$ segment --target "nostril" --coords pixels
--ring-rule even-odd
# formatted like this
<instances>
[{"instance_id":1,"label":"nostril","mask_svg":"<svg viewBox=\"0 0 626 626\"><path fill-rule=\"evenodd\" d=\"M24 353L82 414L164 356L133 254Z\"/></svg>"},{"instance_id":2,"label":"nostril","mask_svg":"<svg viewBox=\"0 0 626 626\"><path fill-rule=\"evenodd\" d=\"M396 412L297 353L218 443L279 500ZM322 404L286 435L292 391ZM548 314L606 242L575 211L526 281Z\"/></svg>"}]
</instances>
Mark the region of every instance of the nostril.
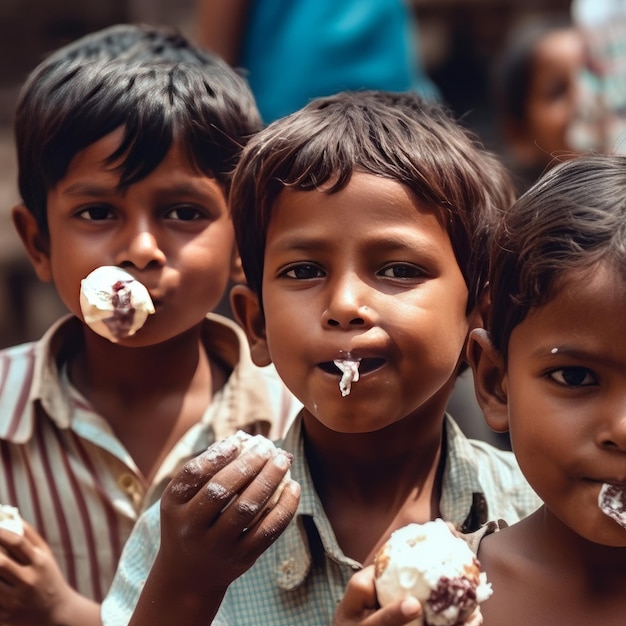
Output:
<instances>
[{"instance_id":1,"label":"nostril","mask_svg":"<svg viewBox=\"0 0 626 626\"><path fill-rule=\"evenodd\" d=\"M339 326L339 322L333 319L329 319L328 321L328 325L331 326Z\"/></svg>"},{"instance_id":2,"label":"nostril","mask_svg":"<svg viewBox=\"0 0 626 626\"><path fill-rule=\"evenodd\" d=\"M365 323L363 318L354 318L350 321L350 325L364 325L364 323Z\"/></svg>"}]
</instances>

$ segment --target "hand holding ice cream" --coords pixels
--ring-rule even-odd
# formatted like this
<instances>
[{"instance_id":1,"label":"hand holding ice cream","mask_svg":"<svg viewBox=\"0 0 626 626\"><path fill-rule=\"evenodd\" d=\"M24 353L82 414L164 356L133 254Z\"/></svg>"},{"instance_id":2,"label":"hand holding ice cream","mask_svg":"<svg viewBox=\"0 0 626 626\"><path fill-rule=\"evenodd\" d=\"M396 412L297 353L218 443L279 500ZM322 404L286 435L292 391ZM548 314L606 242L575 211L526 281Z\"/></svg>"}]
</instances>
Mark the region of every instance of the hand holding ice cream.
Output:
<instances>
[{"instance_id":1,"label":"hand holding ice cream","mask_svg":"<svg viewBox=\"0 0 626 626\"><path fill-rule=\"evenodd\" d=\"M485 574L481 571L479 562L465 541L454 535L442 519L422 524L411 524L395 531L375 557L375 585L379 604L384 607L404 597L413 596L422 604L423 616L411 622L411 626L453 626L474 617L479 603L490 597L492 591Z\"/></svg>"}]
</instances>

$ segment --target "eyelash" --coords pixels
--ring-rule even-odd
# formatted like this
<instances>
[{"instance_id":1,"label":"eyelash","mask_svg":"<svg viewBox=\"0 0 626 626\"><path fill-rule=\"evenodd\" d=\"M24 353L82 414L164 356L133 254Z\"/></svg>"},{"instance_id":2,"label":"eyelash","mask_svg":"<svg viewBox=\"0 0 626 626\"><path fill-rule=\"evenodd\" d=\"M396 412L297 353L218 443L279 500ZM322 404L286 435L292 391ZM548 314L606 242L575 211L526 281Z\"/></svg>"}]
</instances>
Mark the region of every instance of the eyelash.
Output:
<instances>
[{"instance_id":1,"label":"eyelash","mask_svg":"<svg viewBox=\"0 0 626 626\"><path fill-rule=\"evenodd\" d=\"M564 367L552 370L547 374L549 378L561 386L569 388L579 388L588 387L597 384L596 378L589 369L583 367L573 366L571 367ZM582 380L579 382L568 382L567 378L567 374L575 374L579 379L582 375ZM584 383L590 378L591 382Z\"/></svg>"}]
</instances>

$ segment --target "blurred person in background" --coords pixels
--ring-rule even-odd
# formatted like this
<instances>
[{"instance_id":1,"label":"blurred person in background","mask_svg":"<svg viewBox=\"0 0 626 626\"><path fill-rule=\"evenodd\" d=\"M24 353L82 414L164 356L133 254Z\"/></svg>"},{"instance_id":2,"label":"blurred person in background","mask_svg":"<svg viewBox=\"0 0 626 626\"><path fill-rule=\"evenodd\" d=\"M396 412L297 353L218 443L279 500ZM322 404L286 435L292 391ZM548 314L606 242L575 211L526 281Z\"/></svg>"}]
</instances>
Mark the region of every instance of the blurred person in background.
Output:
<instances>
[{"instance_id":1,"label":"blurred person in background","mask_svg":"<svg viewBox=\"0 0 626 626\"><path fill-rule=\"evenodd\" d=\"M300 108L313 98L345 90L364 89L380 89L397 92L413 90L430 97L436 97L436 89L423 70L420 55L416 24L410 5L403 0L221 0L197 0L197 41L222 57L231 65L244 70L264 122L269 123Z\"/></svg>"},{"instance_id":2,"label":"blurred person in background","mask_svg":"<svg viewBox=\"0 0 626 626\"><path fill-rule=\"evenodd\" d=\"M501 144L500 149L520 193L524 191L551 165L579 153L581 146L574 133L580 111L579 103L580 77L586 62L586 50L582 35L567 15L545 17L537 21L528 22L512 33L494 70L493 93L498 136Z\"/></svg>"}]
</instances>

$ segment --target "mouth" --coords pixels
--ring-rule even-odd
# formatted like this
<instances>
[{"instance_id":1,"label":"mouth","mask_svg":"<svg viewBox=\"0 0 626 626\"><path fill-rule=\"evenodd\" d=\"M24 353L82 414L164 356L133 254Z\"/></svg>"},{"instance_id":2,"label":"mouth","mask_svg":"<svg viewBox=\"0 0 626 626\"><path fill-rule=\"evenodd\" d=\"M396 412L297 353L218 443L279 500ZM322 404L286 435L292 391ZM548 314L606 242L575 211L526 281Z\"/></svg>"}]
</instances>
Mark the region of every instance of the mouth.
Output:
<instances>
[{"instance_id":1,"label":"mouth","mask_svg":"<svg viewBox=\"0 0 626 626\"><path fill-rule=\"evenodd\" d=\"M364 358L360 359L359 370L360 377L361 376L380 368L386 363L386 359L379 357L373 357L369 358ZM318 367L327 373L331 374L340 378L343 372L335 365L333 361L319 363Z\"/></svg>"}]
</instances>

